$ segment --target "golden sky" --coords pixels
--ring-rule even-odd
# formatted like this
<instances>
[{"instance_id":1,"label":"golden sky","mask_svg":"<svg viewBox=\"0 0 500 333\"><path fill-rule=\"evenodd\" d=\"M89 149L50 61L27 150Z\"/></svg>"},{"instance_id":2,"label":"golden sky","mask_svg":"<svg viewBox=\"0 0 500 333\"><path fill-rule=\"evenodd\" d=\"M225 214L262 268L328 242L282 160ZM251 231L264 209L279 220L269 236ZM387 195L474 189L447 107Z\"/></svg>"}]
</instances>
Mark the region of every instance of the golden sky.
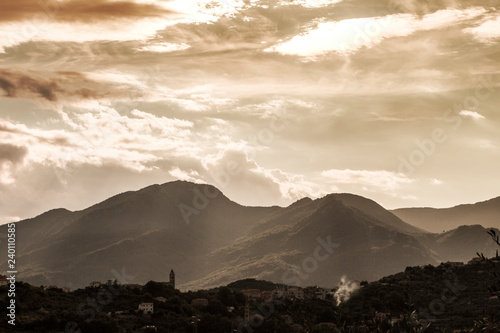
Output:
<instances>
[{"instance_id":1,"label":"golden sky","mask_svg":"<svg viewBox=\"0 0 500 333\"><path fill-rule=\"evenodd\" d=\"M0 223L33 216L56 207L79 210L117 193L178 179L214 184L233 200L246 205L287 205L305 196L316 198L330 192L351 192L373 199L388 208L419 206L443 207L488 199L500 195L500 66L500 4L490 0L273 0L202 1L160 0L71 0L57 1L19 0L0 2Z\"/></svg>"}]
</instances>

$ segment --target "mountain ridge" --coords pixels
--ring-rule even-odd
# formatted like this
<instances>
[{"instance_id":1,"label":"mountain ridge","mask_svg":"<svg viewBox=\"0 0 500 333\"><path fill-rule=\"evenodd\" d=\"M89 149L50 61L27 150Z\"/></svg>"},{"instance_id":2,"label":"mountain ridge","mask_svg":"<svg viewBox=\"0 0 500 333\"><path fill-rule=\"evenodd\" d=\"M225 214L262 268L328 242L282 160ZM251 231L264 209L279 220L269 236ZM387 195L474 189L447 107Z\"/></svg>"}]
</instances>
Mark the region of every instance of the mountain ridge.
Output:
<instances>
[{"instance_id":1,"label":"mountain ridge","mask_svg":"<svg viewBox=\"0 0 500 333\"><path fill-rule=\"evenodd\" d=\"M480 224L486 228L491 227L500 228L500 197L490 199L470 204L463 204L447 208L433 208L425 207L401 208L390 211L403 220L415 226L431 232L437 233L453 229L463 225L469 225Z\"/></svg>"},{"instance_id":2,"label":"mountain ridge","mask_svg":"<svg viewBox=\"0 0 500 333\"><path fill-rule=\"evenodd\" d=\"M73 212L63 209L51 210L34 218L16 222L18 238L18 258L22 271L20 278L38 285L52 284L73 287L83 286L94 280L113 279L112 272L124 269L139 282L167 280L167 275L172 267L178 272L178 286L185 289L205 288L240 278L255 277L281 282L285 276L298 278L297 268L304 269L304 263L316 261L315 270L308 273L307 281L299 278L300 283L309 283L328 286L336 284L343 274L361 280L373 280L404 269L408 265L434 264L448 259L469 260L475 253L475 247L489 254L494 248L484 229L471 228L473 242L463 237L462 231L443 235L428 233L410 225L370 199L346 193L327 195L319 199L303 198L286 207L247 207L232 201L214 186L181 181L152 185L136 191L123 192L82 210ZM322 263L313 257L320 241L339 244ZM0 265L7 265L4 259Z\"/></svg>"}]
</instances>

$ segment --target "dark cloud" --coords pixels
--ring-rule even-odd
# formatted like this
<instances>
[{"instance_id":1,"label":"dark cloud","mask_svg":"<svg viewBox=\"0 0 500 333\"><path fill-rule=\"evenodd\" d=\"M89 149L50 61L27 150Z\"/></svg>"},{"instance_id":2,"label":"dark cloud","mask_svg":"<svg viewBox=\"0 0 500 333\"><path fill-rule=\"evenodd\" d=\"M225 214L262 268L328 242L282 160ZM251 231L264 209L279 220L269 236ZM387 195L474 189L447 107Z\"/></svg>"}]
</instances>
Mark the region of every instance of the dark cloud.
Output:
<instances>
[{"instance_id":1,"label":"dark cloud","mask_svg":"<svg viewBox=\"0 0 500 333\"><path fill-rule=\"evenodd\" d=\"M69 72L45 73L23 72L15 70L5 69L0 69L0 90L5 97L14 98L41 98L44 100L52 102L64 99L97 99L114 96L118 96L118 91L112 92L110 88L105 88L103 83L93 81L86 78L83 74L76 72Z\"/></svg>"},{"instance_id":2,"label":"dark cloud","mask_svg":"<svg viewBox=\"0 0 500 333\"><path fill-rule=\"evenodd\" d=\"M26 147L22 147L10 144L0 144L0 162L10 161L14 164L16 164L22 161L28 152L28 150Z\"/></svg>"},{"instance_id":3,"label":"dark cloud","mask_svg":"<svg viewBox=\"0 0 500 333\"><path fill-rule=\"evenodd\" d=\"M170 13L171 12L159 6L152 4L140 4L129 1L119 1L97 0L88 1L84 0L72 0L61 2L54 1L24 0L18 0L14 1L4 1L0 2L0 22L17 21L27 19L45 19L72 22L70 21L89 22L113 20L126 18L131 19L155 17Z\"/></svg>"}]
</instances>

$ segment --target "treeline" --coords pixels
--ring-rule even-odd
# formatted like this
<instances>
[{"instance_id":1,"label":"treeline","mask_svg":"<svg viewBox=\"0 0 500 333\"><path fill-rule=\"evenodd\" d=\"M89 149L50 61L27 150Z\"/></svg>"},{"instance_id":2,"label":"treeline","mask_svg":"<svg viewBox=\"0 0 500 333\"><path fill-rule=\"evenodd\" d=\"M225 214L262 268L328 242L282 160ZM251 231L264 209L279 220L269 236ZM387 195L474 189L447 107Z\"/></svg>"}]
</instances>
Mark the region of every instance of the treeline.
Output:
<instances>
[{"instance_id":1,"label":"treeline","mask_svg":"<svg viewBox=\"0 0 500 333\"><path fill-rule=\"evenodd\" d=\"M277 286L271 282L248 279L235 282L225 287L197 291L181 292L161 283L151 281L140 288L121 286L116 283L66 292L58 288L35 287L21 282L16 283L17 318L15 328L8 324L6 319L1 321L0 332L63 332L68 333L161 332L285 332L415 332L452 332L456 330L490 332L500 332L496 323L500 321L500 303L498 291L500 264L491 261L468 265L442 264L438 266L408 267L405 271L368 284L352 294L350 300L338 306L330 296L326 300L316 299L275 299L270 302L258 299L248 300L241 291L247 289L274 290ZM154 303L154 313L149 315L137 310L140 303ZM0 307L7 308L7 287L0 287ZM249 322L245 322L245 310L247 306L250 314Z\"/></svg>"}]
</instances>

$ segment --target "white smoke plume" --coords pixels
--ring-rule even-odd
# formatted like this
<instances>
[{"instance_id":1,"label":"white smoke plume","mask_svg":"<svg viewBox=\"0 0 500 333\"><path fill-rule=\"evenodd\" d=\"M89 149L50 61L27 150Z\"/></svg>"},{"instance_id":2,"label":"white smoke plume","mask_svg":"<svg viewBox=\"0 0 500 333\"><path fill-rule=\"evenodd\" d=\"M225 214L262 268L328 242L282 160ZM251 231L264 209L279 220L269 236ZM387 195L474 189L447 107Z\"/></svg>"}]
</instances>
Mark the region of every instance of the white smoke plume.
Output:
<instances>
[{"instance_id":1,"label":"white smoke plume","mask_svg":"<svg viewBox=\"0 0 500 333\"><path fill-rule=\"evenodd\" d=\"M337 306L344 302L348 300L353 292L360 288L360 286L359 282L353 281L348 280L346 276L345 275L341 277L341 280L339 285L339 289L335 292L334 296L337 302Z\"/></svg>"}]
</instances>

